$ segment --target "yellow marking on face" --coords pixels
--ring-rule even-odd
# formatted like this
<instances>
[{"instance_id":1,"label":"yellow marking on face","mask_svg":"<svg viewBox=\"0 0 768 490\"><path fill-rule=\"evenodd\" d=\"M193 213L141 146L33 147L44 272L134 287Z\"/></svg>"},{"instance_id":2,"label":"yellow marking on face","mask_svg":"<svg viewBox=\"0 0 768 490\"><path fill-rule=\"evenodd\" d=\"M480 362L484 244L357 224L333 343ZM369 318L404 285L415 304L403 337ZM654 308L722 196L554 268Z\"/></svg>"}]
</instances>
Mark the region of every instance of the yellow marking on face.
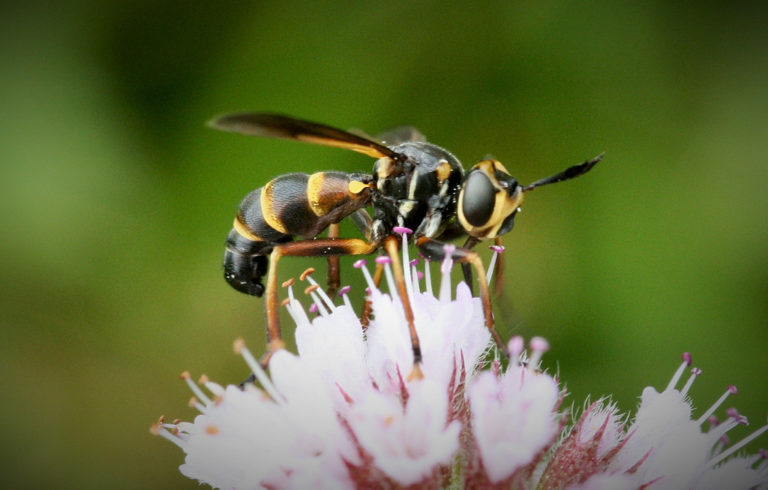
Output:
<instances>
[{"instance_id":1,"label":"yellow marking on face","mask_svg":"<svg viewBox=\"0 0 768 490\"><path fill-rule=\"evenodd\" d=\"M509 196L506 189L502 188L494 174L495 170L508 174L506 168L499 162L495 160L488 160L478 163L475 167L483 172L496 190L494 206L493 212L484 225L480 226L475 226L466 221L462 212L457 213L459 221L468 234L477 238L485 239L496 238L500 229L503 224L505 219L514 212L523 202L523 193L519 192L513 196ZM463 209L463 202L464 192L459 194L458 209Z\"/></svg>"},{"instance_id":2,"label":"yellow marking on face","mask_svg":"<svg viewBox=\"0 0 768 490\"><path fill-rule=\"evenodd\" d=\"M262 214L267 225L279 232L285 234L289 233L275 212L272 204L273 202L273 196L275 179L265 185L261 193L260 200Z\"/></svg>"},{"instance_id":3,"label":"yellow marking on face","mask_svg":"<svg viewBox=\"0 0 768 490\"><path fill-rule=\"evenodd\" d=\"M234 220L233 227L238 234L243 237L249 240L256 242L260 242L264 240L249 229L242 220L242 218L239 214Z\"/></svg>"},{"instance_id":4,"label":"yellow marking on face","mask_svg":"<svg viewBox=\"0 0 768 490\"><path fill-rule=\"evenodd\" d=\"M496 169L508 175L509 175L509 173L502 163L496 160L491 160L492 163Z\"/></svg>"}]
</instances>

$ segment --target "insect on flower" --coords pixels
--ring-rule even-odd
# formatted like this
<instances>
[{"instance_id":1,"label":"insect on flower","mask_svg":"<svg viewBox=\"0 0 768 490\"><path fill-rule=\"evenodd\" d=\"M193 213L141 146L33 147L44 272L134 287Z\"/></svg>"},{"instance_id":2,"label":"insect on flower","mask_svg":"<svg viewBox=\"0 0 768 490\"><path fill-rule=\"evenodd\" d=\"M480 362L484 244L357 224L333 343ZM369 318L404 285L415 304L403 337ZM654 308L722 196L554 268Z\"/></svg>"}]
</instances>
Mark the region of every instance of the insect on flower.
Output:
<instances>
[{"instance_id":1,"label":"insect on flower","mask_svg":"<svg viewBox=\"0 0 768 490\"><path fill-rule=\"evenodd\" d=\"M466 172L452 153L426 140L416 128L402 127L370 138L316 123L281 115L265 113L235 113L218 117L208 124L216 129L250 135L286 139L352 150L377 159L371 173L319 172L311 174L291 173L278 176L247 195L242 201L228 237L224 261L224 276L228 283L239 291L256 296L266 295L267 330L269 351L273 352L284 345L280 334L277 265L282 256L328 256L328 287L334 291L339 285L338 256L370 254L382 249L392 261L397 287L408 323L415 367L421 362L421 351L397 251L400 245L396 234L402 234L404 245L408 234L424 256L431 260L441 260L445 257L444 241L467 235L463 246L452 249L452 259L462 264L467 283L471 285L471 269L477 273L486 326L503 352L504 344L495 330L489 291L484 281L485 271L478 254L472 250L480 241L492 239L500 246L501 236L511 230L525 193L540 186L577 177L591 170L601 160L602 155L525 186L520 185L498 160L483 160ZM342 238L338 236L338 223L348 216L361 231L364 238ZM381 277L380 266L375 276L377 284ZM327 228L327 238L316 238ZM366 211L365 207L372 207L373 217ZM266 287L261 281L266 274Z\"/></svg>"}]
</instances>

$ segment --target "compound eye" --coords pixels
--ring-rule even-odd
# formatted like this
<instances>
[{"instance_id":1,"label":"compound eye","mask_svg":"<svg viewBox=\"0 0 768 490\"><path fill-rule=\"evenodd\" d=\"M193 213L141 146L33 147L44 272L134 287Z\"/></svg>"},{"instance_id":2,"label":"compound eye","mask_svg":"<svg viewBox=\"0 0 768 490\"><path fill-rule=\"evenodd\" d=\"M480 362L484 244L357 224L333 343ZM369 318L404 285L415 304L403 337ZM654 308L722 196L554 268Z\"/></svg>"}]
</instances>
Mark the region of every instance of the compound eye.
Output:
<instances>
[{"instance_id":1,"label":"compound eye","mask_svg":"<svg viewBox=\"0 0 768 490\"><path fill-rule=\"evenodd\" d=\"M493 213L496 200L496 189L492 184L488 177L482 171L473 171L468 174L462 190L463 196L463 200L461 212L468 223L475 227L481 227L487 224Z\"/></svg>"}]
</instances>

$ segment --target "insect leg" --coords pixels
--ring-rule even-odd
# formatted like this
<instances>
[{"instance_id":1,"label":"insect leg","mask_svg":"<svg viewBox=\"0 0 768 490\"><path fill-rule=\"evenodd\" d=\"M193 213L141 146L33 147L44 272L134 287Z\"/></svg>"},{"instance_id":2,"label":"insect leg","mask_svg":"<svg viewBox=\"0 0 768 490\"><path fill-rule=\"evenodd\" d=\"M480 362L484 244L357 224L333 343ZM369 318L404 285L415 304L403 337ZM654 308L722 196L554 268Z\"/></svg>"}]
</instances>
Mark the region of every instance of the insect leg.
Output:
<instances>
[{"instance_id":1,"label":"insect leg","mask_svg":"<svg viewBox=\"0 0 768 490\"><path fill-rule=\"evenodd\" d=\"M467 262L462 262L461 267L465 282L469 288L471 293L474 294L473 280L472 275L471 265ZM476 237L469 236L462 247L467 250L471 250L476 245L481 242Z\"/></svg>"},{"instance_id":2,"label":"insect leg","mask_svg":"<svg viewBox=\"0 0 768 490\"><path fill-rule=\"evenodd\" d=\"M361 323L363 330L367 329L367 328L370 323L370 315L372 311L372 304L370 300L366 298L363 308L361 318ZM378 287L380 284L383 276L384 266L383 264L377 263L373 277L374 286Z\"/></svg>"},{"instance_id":3,"label":"insect leg","mask_svg":"<svg viewBox=\"0 0 768 490\"><path fill-rule=\"evenodd\" d=\"M504 253L498 253L494 266L493 279L493 297L496 298L500 297L503 291L503 287L504 281L503 282L504 266ZM503 241L501 236L495 238L495 246L503 248Z\"/></svg>"},{"instance_id":4,"label":"insect leg","mask_svg":"<svg viewBox=\"0 0 768 490\"><path fill-rule=\"evenodd\" d=\"M485 324L491 334L494 341L503 355L508 356L506 347L494 326L494 321L491 300L488 286L485 280L485 269L479 256L476 252L460 247L456 247L452 255L453 260L462 263L466 263L472 266L477 274L481 300L484 313ZM431 260L442 260L445 256L444 243L423 236L417 239L417 245L422 253Z\"/></svg>"},{"instance_id":5,"label":"insect leg","mask_svg":"<svg viewBox=\"0 0 768 490\"><path fill-rule=\"evenodd\" d=\"M414 317L406 287L402 266L399 254L399 240L394 236L390 235L385 238L383 243L384 247L392 262L392 267L394 274L394 278L402 304L409 330L413 354L413 370L408 376L408 380L424 378L420 366L422 358L419 339L415 328Z\"/></svg>"},{"instance_id":6,"label":"insect leg","mask_svg":"<svg viewBox=\"0 0 768 490\"><path fill-rule=\"evenodd\" d=\"M340 280L339 257L336 255L329 255L327 258L328 269L327 274L327 292L329 296L333 297L340 286ZM339 227L338 223L334 223L328 226L328 238L338 239Z\"/></svg>"},{"instance_id":7,"label":"insect leg","mask_svg":"<svg viewBox=\"0 0 768 490\"><path fill-rule=\"evenodd\" d=\"M271 253L267 281L266 293L267 345L270 353L283 348L285 344L282 340L279 317L278 282L278 276L277 272L279 259L284 256L318 256L341 255L355 255L370 254L378 248L378 243L352 238L326 238L289 242L275 245Z\"/></svg>"}]
</instances>

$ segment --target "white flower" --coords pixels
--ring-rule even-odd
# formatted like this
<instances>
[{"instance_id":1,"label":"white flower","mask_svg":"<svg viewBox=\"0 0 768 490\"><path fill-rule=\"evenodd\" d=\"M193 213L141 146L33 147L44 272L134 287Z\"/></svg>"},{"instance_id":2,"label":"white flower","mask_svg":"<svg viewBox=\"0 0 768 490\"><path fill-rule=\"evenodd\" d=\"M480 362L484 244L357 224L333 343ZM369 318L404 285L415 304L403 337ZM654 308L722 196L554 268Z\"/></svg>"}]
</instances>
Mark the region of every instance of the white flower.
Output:
<instances>
[{"instance_id":1,"label":"white flower","mask_svg":"<svg viewBox=\"0 0 768 490\"><path fill-rule=\"evenodd\" d=\"M631 425L625 430L615 406L599 401L589 407L555 450L543 474L540 488L562 488L570 484L572 488L587 489L612 488L693 489L748 489L762 485L768 487L768 468L764 453L749 457L730 457L768 429L768 425L763 426L741 441L725 449L722 442L725 433L740 423L746 423L746 419L733 409L727 411L728 419L707 432L702 427L730 394L737 393L734 386L729 387L720 399L697 418L693 418L688 392L694 380L702 372L696 368L691 369L691 376L681 389L676 388L685 370L690 364L690 356L686 353L680 366L665 389L660 392L649 386L643 390L640 405Z\"/></svg>"},{"instance_id":2,"label":"white flower","mask_svg":"<svg viewBox=\"0 0 768 490\"><path fill-rule=\"evenodd\" d=\"M760 467L753 467L754 459L748 464L735 458L725 464L719 464L768 429L768 425L763 426L741 441L726 449L719 444L725 433L737 425L747 423L746 419L733 409L727 410L728 418L723 423L705 432L702 427L728 396L736 393L736 387L730 386L717 402L696 419L692 418L692 404L687 394L695 378L702 372L692 367L690 378L680 390L676 388L685 370L691 363L690 354L684 353L682 363L666 388L660 392L651 387L644 388L635 420L628 430L628 441L610 465L610 469L625 471L632 467L636 467L635 476L636 482L654 482L653 489L710 488L749 489L761 483L768 484L768 469L763 462Z\"/></svg>"},{"instance_id":3,"label":"white flower","mask_svg":"<svg viewBox=\"0 0 768 490\"><path fill-rule=\"evenodd\" d=\"M768 429L765 425L734 445L726 446L723 435L745 419L731 408L725 421L713 425L713 415L735 388L731 388L709 409L694 419L687 391L700 371L696 369L681 389L676 388L691 359L688 355L664 391L645 388L636 414L631 420L604 398L588 406L572 426L566 426L567 415L558 411L564 394L555 379L540 370L540 357L549 347L542 338L531 339L528 353L520 336L509 341L509 360L485 362L486 355L493 351L479 300L461 282L452 299L450 247L442 265L437 297L433 293L428 262L421 273L409 260L404 246L405 279L423 354L420 376L408 376L414 369L410 337L400 296L379 291L361 260L357 264L368 282L374 315L365 331L352 306L348 288L341 288L341 300L332 301L308 275L311 304L309 316L289 285L287 307L296 324L297 356L281 349L270 355L267 374L240 340L235 346L255 376L255 383L223 387L203 377L197 385L186 372L183 377L194 394L191 403L200 413L193 421L166 423L162 417L151 431L179 445L187 456L179 469L185 475L218 488L431 488L612 489L728 489L768 488L768 465L765 451L753 456L735 453ZM379 259L392 292L392 275L388 259Z\"/></svg>"},{"instance_id":4,"label":"white flower","mask_svg":"<svg viewBox=\"0 0 768 490\"><path fill-rule=\"evenodd\" d=\"M515 354L520 354L520 348L514 346L522 344L521 338L514 338L510 343L510 350L513 354L509 368L501 376L489 371L481 372L470 385L469 394L472 427L482 463L491 483L497 483L511 477L514 472L531 463L538 454L552 443L559 429L559 423L555 415L559 400L559 390L556 381L549 376L518 364ZM541 339L533 339L531 348L541 347Z\"/></svg>"},{"instance_id":5,"label":"white flower","mask_svg":"<svg viewBox=\"0 0 768 490\"><path fill-rule=\"evenodd\" d=\"M382 392L372 392L361 402L355 403L348 420L361 446L372 458L372 464L379 468L393 480L402 485L410 485L428 479L433 469L441 465L449 465L459 445L458 437L461 425L458 421L448 422L448 400L443 388L433 381L425 379L408 387L408 397L405 407L401 400Z\"/></svg>"}]
</instances>

